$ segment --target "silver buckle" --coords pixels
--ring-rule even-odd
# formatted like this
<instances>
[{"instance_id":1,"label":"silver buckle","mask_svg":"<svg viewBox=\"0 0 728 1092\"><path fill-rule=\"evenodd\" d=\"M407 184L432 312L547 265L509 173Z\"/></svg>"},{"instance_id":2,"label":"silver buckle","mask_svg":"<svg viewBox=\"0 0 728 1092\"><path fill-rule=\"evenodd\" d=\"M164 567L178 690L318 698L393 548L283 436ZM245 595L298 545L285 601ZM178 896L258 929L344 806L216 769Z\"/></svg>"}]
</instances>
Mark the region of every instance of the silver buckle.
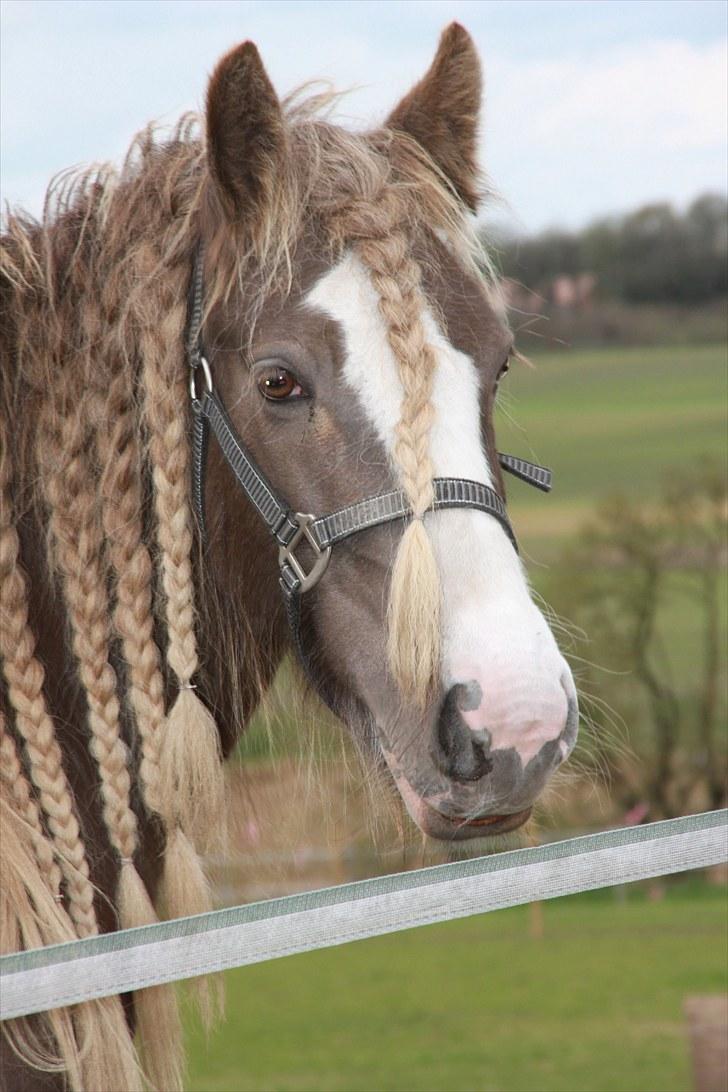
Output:
<instances>
[{"instance_id":1,"label":"silver buckle","mask_svg":"<svg viewBox=\"0 0 728 1092\"><path fill-rule=\"evenodd\" d=\"M189 375L189 384L190 394L192 402L198 402L201 396L197 389L197 383L200 370L204 379L205 389L205 393L212 394L213 390L213 385L210 367L207 360L204 355L200 355L198 361L190 366Z\"/></svg>"},{"instance_id":2,"label":"silver buckle","mask_svg":"<svg viewBox=\"0 0 728 1092\"><path fill-rule=\"evenodd\" d=\"M282 569L286 562L291 568L300 582L300 592L304 593L312 588L317 584L327 567L331 553L331 545L322 549L316 539L311 527L316 520L312 514L296 513L290 517L297 525L297 529L288 543L279 547L279 565ZM304 537L315 554L314 564L308 573L296 557L294 551L296 547Z\"/></svg>"}]
</instances>

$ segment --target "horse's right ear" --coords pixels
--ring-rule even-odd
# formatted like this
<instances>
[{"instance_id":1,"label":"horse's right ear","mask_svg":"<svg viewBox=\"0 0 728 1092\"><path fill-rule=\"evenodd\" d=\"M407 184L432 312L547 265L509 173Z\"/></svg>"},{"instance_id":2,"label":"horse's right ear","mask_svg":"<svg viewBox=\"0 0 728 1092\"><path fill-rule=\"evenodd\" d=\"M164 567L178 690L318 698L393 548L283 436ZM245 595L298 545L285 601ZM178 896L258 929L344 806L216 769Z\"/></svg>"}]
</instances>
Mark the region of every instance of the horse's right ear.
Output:
<instances>
[{"instance_id":1,"label":"horse's right ear","mask_svg":"<svg viewBox=\"0 0 728 1092\"><path fill-rule=\"evenodd\" d=\"M251 42L245 42L224 56L218 64L208 85L206 121L208 165L225 208L231 220L254 223L270 206L279 171L283 162L285 144L283 115L280 103L263 65L256 46Z\"/></svg>"}]
</instances>

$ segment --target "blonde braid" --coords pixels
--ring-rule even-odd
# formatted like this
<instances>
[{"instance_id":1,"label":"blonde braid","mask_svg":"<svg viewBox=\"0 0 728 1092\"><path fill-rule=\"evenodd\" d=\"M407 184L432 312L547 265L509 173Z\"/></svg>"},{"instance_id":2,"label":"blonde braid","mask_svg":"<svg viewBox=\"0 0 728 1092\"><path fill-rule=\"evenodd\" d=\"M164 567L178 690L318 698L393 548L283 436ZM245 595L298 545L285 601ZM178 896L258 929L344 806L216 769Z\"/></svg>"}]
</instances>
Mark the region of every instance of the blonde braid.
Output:
<instances>
[{"instance_id":1,"label":"blonde braid","mask_svg":"<svg viewBox=\"0 0 728 1092\"><path fill-rule=\"evenodd\" d=\"M62 874L51 845L43 828L40 812L21 764L15 742L7 728L4 715L0 712L0 778L6 785L14 804L14 810L23 822L29 834L40 871L55 900L60 903L62 899L61 888Z\"/></svg>"},{"instance_id":2,"label":"blonde braid","mask_svg":"<svg viewBox=\"0 0 728 1092\"><path fill-rule=\"evenodd\" d=\"M0 711L0 822L4 860L0 934L0 951L9 952L71 941L78 934L61 903L61 874L51 844L44 831L39 810L26 777L14 741ZM71 1092L119 1086L130 1092L142 1092L142 1079L120 998L108 997L69 1008L53 1009L37 1017L38 1026L23 1017L3 1023L3 1032L15 1053L35 1069L63 1073ZM39 871L34 876L32 855Z\"/></svg>"},{"instance_id":3,"label":"blonde braid","mask_svg":"<svg viewBox=\"0 0 728 1092\"><path fill-rule=\"evenodd\" d=\"M421 316L426 308L419 266L412 256L403 221L407 206L393 187L385 187L377 200L351 210L345 223L355 239L355 249L371 275L386 326L388 339L398 365L403 392L394 453L413 517L401 540L392 572L389 607L388 656L392 672L406 695L424 706L436 680L440 659L440 577L432 546L422 518L434 500L433 469L430 453L430 438L434 415L432 394L437 358L427 339Z\"/></svg>"},{"instance_id":4,"label":"blonde braid","mask_svg":"<svg viewBox=\"0 0 728 1092\"><path fill-rule=\"evenodd\" d=\"M190 483L187 380L183 346L189 264L184 264L156 278L157 296L141 331L145 412L149 436L167 630L167 659L179 691L168 717L162 754L162 791L166 806L178 829L191 837L198 848L206 848L222 835L225 819L223 774L218 730L210 713L196 695L192 681L198 669L192 563L191 556L193 541L189 497Z\"/></svg>"},{"instance_id":5,"label":"blonde braid","mask_svg":"<svg viewBox=\"0 0 728 1092\"><path fill-rule=\"evenodd\" d=\"M155 640L152 592L153 572L152 560L143 539L141 470L136 417L131 398L130 381L126 368L119 367L112 380L96 434L97 449L102 472L100 490L103 524L115 579L114 625L122 643L124 657L128 666L129 696L141 742L139 772L147 807L161 817L165 814L160 788L160 751L165 715L164 686L159 653Z\"/></svg>"},{"instance_id":6,"label":"blonde braid","mask_svg":"<svg viewBox=\"0 0 728 1092\"><path fill-rule=\"evenodd\" d=\"M65 598L72 630L72 645L87 700L90 748L99 768L103 813L110 840L121 860L117 902L123 927L150 923L157 919L132 859L137 847L137 820L130 803L131 778L127 764L127 749L120 735L120 714L116 677L109 660L108 604L102 534L95 503L92 474L86 451L88 405L75 405L68 399L62 407L60 422L51 411L46 413L39 453L49 510L49 524L55 561L63 578Z\"/></svg>"},{"instance_id":7,"label":"blonde braid","mask_svg":"<svg viewBox=\"0 0 728 1092\"><path fill-rule=\"evenodd\" d=\"M159 753L159 790L156 802L167 833L161 900L165 914L171 918L207 912L212 908L212 894L196 850L225 842L224 782L219 735L214 719L194 692L192 680L198 669L191 553L193 544L189 495L188 423L186 409L188 402L183 345L188 267L186 263L171 273L167 270L151 278L158 294L141 316L139 335L143 361L144 412L148 431L167 633L166 657L179 691L166 718ZM223 1007L221 985L202 978L193 983L202 1019L209 1028ZM148 248L139 255L147 278L156 260Z\"/></svg>"},{"instance_id":8,"label":"blonde braid","mask_svg":"<svg viewBox=\"0 0 728 1092\"><path fill-rule=\"evenodd\" d=\"M0 650L10 703L15 710L17 727L24 742L32 780L39 794L40 805L46 817L54 848L65 881L70 914L80 937L97 934L98 929L94 907L94 895L84 848L51 717L48 713L43 695L44 671L35 654L35 640L28 624L28 610L25 578L19 563L19 538L11 521L10 472L8 452L0 452L0 508L3 512L0 527Z\"/></svg>"},{"instance_id":9,"label":"blonde braid","mask_svg":"<svg viewBox=\"0 0 728 1092\"><path fill-rule=\"evenodd\" d=\"M87 698L90 749L100 773L103 815L110 840L121 861L116 898L121 928L132 928L154 923L159 920L133 860L138 844L138 825L130 802L131 779L127 763L127 749L120 735L120 714L116 675L109 661L109 615L103 535L92 486L93 480L86 450L88 405L70 409L66 404L59 428L47 422L42 449L46 493L50 508L49 521L56 563L63 577L65 597L72 630L72 645ZM163 986L140 991L135 998L144 1063L154 1084L173 1091L182 1087L179 1015L173 988ZM157 1047L160 1032L164 1038L164 1049Z\"/></svg>"}]
</instances>

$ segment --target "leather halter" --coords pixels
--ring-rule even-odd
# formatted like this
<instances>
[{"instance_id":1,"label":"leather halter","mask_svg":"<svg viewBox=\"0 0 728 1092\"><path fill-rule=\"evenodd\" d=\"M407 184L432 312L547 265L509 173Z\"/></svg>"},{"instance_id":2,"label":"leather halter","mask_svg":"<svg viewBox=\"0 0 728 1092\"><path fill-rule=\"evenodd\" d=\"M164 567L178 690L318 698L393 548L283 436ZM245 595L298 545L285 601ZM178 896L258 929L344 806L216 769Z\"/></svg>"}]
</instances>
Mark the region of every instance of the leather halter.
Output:
<instances>
[{"instance_id":1,"label":"leather halter","mask_svg":"<svg viewBox=\"0 0 728 1092\"><path fill-rule=\"evenodd\" d=\"M301 596L314 588L326 571L333 547L364 530L413 516L404 491L396 490L374 495L322 517L294 510L277 492L240 439L213 385L212 374L202 346L203 274L202 255L198 249L194 262L190 293L187 346L193 423L192 446L192 482L193 504L201 535L205 538L205 463L211 431L241 490L250 501L278 545L279 582L296 651L307 675L330 706L332 702L326 687L313 669L310 653L303 638L301 620ZM502 499L489 485L462 478L435 478L432 509L465 508L486 512L500 523L517 552L518 546ZM499 452L500 467L546 493L552 486L551 470L525 460ZM305 538L314 561L307 567L295 552Z\"/></svg>"}]
</instances>

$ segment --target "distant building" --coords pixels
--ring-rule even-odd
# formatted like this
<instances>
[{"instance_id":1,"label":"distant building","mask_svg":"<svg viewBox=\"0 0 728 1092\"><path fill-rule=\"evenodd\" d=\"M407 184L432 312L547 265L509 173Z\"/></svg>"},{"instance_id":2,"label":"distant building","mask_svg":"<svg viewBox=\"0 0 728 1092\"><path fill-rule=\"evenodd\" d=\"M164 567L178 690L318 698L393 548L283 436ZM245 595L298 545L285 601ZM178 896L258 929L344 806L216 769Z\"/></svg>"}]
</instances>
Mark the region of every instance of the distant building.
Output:
<instances>
[{"instance_id":1,"label":"distant building","mask_svg":"<svg viewBox=\"0 0 728 1092\"><path fill-rule=\"evenodd\" d=\"M559 275L552 280L549 293L551 300L556 307L571 310L584 309L590 306L592 302L598 278L592 273L581 273L576 275Z\"/></svg>"},{"instance_id":2,"label":"distant building","mask_svg":"<svg viewBox=\"0 0 728 1092\"><path fill-rule=\"evenodd\" d=\"M535 291L510 278L504 278L502 285L507 305L510 310L526 314L540 314L550 304L559 309L568 310L585 310L590 308L593 302L598 279L595 274L586 272L574 275L561 274L551 279L544 287L542 292Z\"/></svg>"}]
</instances>

